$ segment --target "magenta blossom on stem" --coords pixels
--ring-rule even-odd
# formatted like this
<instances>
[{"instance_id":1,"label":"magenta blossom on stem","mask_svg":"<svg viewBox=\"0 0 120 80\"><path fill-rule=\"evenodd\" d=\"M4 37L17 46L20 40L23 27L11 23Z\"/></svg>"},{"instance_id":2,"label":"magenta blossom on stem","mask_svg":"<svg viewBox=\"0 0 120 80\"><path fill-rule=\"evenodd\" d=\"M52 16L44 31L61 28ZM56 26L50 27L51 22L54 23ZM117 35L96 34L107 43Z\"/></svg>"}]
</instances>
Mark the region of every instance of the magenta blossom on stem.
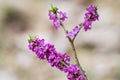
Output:
<instances>
[{"instance_id":1,"label":"magenta blossom on stem","mask_svg":"<svg viewBox=\"0 0 120 80\"><path fill-rule=\"evenodd\" d=\"M58 17L61 19L59 20L66 21L64 20L68 18L66 12L58 11Z\"/></svg>"},{"instance_id":2,"label":"magenta blossom on stem","mask_svg":"<svg viewBox=\"0 0 120 80\"><path fill-rule=\"evenodd\" d=\"M68 80L85 80L85 78L82 74L80 70L76 64L71 64L73 65L68 66L70 67L64 68L64 70L67 74L67 76Z\"/></svg>"},{"instance_id":3,"label":"magenta blossom on stem","mask_svg":"<svg viewBox=\"0 0 120 80\"><path fill-rule=\"evenodd\" d=\"M80 29L78 26L75 26L72 31L71 31L67 33L67 37L71 38L72 39L76 36Z\"/></svg>"},{"instance_id":4,"label":"magenta blossom on stem","mask_svg":"<svg viewBox=\"0 0 120 80\"><path fill-rule=\"evenodd\" d=\"M61 21L64 21L68 18L66 13L61 11L57 11L59 10L55 7L52 7L51 11L50 9L48 15L49 15L49 19L52 20L54 28L57 30L62 24L61 25Z\"/></svg>"},{"instance_id":5,"label":"magenta blossom on stem","mask_svg":"<svg viewBox=\"0 0 120 80\"><path fill-rule=\"evenodd\" d=\"M29 46L28 44L29 49L33 51L34 53L35 51L35 53L40 60L47 60L49 64L53 67L55 67L64 72L68 74L67 75L68 80L84 80L83 74L81 74L81 72L77 65L75 64L70 65L70 56L69 56L65 53L63 53L57 52L53 45L49 43L45 43L45 40L44 39L40 39L35 37L34 38L30 36L31 38L29 40Z\"/></svg>"},{"instance_id":6,"label":"magenta blossom on stem","mask_svg":"<svg viewBox=\"0 0 120 80\"><path fill-rule=\"evenodd\" d=\"M55 46L49 43L45 43L45 40L43 39L36 38L34 39L31 41L30 41L28 46L30 50L34 51L32 52L36 52L35 53L40 60L47 60L53 68L53 66L54 66L61 70L61 71L65 68L70 65L70 57L65 53L61 53L57 52L55 48L53 47ZM64 63L61 63L62 62Z\"/></svg>"},{"instance_id":7,"label":"magenta blossom on stem","mask_svg":"<svg viewBox=\"0 0 120 80\"><path fill-rule=\"evenodd\" d=\"M84 19L86 20L82 23L82 24L84 28L85 31L88 31L86 30L91 29L92 23L94 21L98 20L99 18L99 16L97 12L97 7L93 5L91 5L86 8L87 13L86 11Z\"/></svg>"}]
</instances>

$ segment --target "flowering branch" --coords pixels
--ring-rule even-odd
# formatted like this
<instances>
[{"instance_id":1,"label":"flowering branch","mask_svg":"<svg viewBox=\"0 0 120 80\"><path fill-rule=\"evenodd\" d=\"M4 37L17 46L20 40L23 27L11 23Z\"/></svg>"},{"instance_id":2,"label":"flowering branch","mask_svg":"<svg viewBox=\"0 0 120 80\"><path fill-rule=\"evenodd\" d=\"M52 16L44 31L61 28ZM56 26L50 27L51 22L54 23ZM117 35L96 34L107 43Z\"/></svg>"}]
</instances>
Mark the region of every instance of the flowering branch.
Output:
<instances>
[{"instance_id":1,"label":"flowering branch","mask_svg":"<svg viewBox=\"0 0 120 80\"><path fill-rule=\"evenodd\" d=\"M86 75L84 71L81 66L77 56L76 47L75 49L74 41L77 35L83 27L85 31L86 31L90 29L91 29L92 22L98 20L99 14L98 16L97 9L94 5L92 5L85 9L88 11L85 14L85 18L84 16L85 21L78 26L76 26L69 32L64 26L63 22L68 18L65 12L59 11L57 7L54 7L52 4L51 6L52 10L49 10L49 19L53 21L54 28L57 30L60 27L62 27L71 45L74 52L74 55L76 64L70 64L70 56L69 56L65 53L63 53L57 52L54 46L55 45L53 45L49 43L45 43L45 40L44 39L40 39L34 36L29 36L29 41L28 39L29 44L28 46L30 50L32 50L37 56L40 60L47 60L49 64L53 67L55 67L64 72L68 74L67 75L68 80L88 80Z\"/></svg>"},{"instance_id":2,"label":"flowering branch","mask_svg":"<svg viewBox=\"0 0 120 80\"><path fill-rule=\"evenodd\" d=\"M76 64L70 64L70 56L68 56L65 52L64 54L56 51L57 50L53 47L55 46L49 43L45 43L45 41L46 40L37 38L35 37L33 38L29 37L31 38L27 41L29 41L29 46L28 44L29 49L33 51L34 53L35 51L35 53L40 60L47 60L53 68L54 67L55 67L64 72L67 73L67 77L69 80L78 79L76 80L80 79L78 80L84 80L84 77L81 73L81 72Z\"/></svg>"}]
</instances>

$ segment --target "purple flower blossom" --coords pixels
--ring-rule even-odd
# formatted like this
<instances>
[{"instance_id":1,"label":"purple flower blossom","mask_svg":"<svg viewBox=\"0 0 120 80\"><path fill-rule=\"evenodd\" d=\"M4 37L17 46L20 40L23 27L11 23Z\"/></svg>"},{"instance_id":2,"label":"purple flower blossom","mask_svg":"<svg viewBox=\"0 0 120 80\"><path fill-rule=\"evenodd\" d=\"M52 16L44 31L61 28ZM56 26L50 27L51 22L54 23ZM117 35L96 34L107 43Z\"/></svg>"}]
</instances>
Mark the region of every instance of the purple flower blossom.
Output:
<instances>
[{"instance_id":1,"label":"purple flower blossom","mask_svg":"<svg viewBox=\"0 0 120 80\"><path fill-rule=\"evenodd\" d=\"M44 39L41 39L41 40L37 38L35 39L28 43L30 44L28 45L30 50L31 50L36 53L37 57L40 59L46 59L45 52L43 51L45 46L44 41Z\"/></svg>"},{"instance_id":2,"label":"purple flower blossom","mask_svg":"<svg viewBox=\"0 0 120 80\"><path fill-rule=\"evenodd\" d=\"M68 18L65 12L59 11L58 10L54 12L49 12L48 16L49 14L49 19L53 21L53 25L56 30L61 26L61 22L59 21L64 21Z\"/></svg>"},{"instance_id":3,"label":"purple flower blossom","mask_svg":"<svg viewBox=\"0 0 120 80\"><path fill-rule=\"evenodd\" d=\"M82 25L84 26L84 30L87 31L89 29L91 29L92 21L85 21Z\"/></svg>"},{"instance_id":4,"label":"purple flower blossom","mask_svg":"<svg viewBox=\"0 0 120 80\"><path fill-rule=\"evenodd\" d=\"M73 65L68 66L70 67L64 68L64 72L68 73L67 74L67 76L68 80L85 80L85 79L80 70L76 64L71 64Z\"/></svg>"},{"instance_id":5,"label":"purple flower blossom","mask_svg":"<svg viewBox=\"0 0 120 80\"><path fill-rule=\"evenodd\" d=\"M62 71L63 71L63 69L70 65L70 57L64 53L65 54L59 53L55 53L57 54L51 53L53 54L50 54L48 62L52 65L50 66L55 66L56 67ZM64 64L62 63L60 62L64 62ZM66 67L66 65L67 65L67 66Z\"/></svg>"},{"instance_id":6,"label":"purple flower blossom","mask_svg":"<svg viewBox=\"0 0 120 80\"><path fill-rule=\"evenodd\" d=\"M98 20L99 16L97 12L97 10L96 6L92 5L91 5L86 8L87 12L85 14L84 20L85 18L85 20L82 24L84 28L85 31L88 31L86 30L91 29L92 22Z\"/></svg>"},{"instance_id":7,"label":"purple flower blossom","mask_svg":"<svg viewBox=\"0 0 120 80\"><path fill-rule=\"evenodd\" d=\"M49 43L45 43L45 40L44 39L34 38L30 38L29 45L28 44L29 49L36 53L36 54L40 60L47 60L53 68L54 67L55 67L62 71L63 71L68 74L67 75L68 80L85 80L84 76L82 75L80 70L76 64L75 65L71 64L73 65L70 65L70 56L68 56L65 52L64 54L62 53L57 52L53 45ZM78 29L77 25L76 28L72 31L76 31L76 29Z\"/></svg>"},{"instance_id":8,"label":"purple flower blossom","mask_svg":"<svg viewBox=\"0 0 120 80\"><path fill-rule=\"evenodd\" d=\"M53 21L53 25L56 30L61 26L61 22L60 24L59 20L55 20L57 21Z\"/></svg>"},{"instance_id":9,"label":"purple flower blossom","mask_svg":"<svg viewBox=\"0 0 120 80\"><path fill-rule=\"evenodd\" d=\"M61 71L65 68L70 65L70 58L67 54L63 53L65 54L59 53L55 50L54 45L53 45L49 43L45 43L44 40L44 39L35 38L35 39L30 42L29 43L28 47L30 47L28 48L37 54L35 55L37 55L39 59L44 60L46 59L51 65L53 67L54 66L61 70Z\"/></svg>"},{"instance_id":10,"label":"purple flower blossom","mask_svg":"<svg viewBox=\"0 0 120 80\"><path fill-rule=\"evenodd\" d=\"M59 16L58 14L59 18L60 16L60 20L64 21L66 21L64 20L68 18L66 13L61 11L58 11Z\"/></svg>"},{"instance_id":11,"label":"purple flower blossom","mask_svg":"<svg viewBox=\"0 0 120 80\"><path fill-rule=\"evenodd\" d=\"M50 12L49 12L48 16L49 14L49 19L55 21L57 20L57 18L54 13Z\"/></svg>"},{"instance_id":12,"label":"purple flower blossom","mask_svg":"<svg viewBox=\"0 0 120 80\"><path fill-rule=\"evenodd\" d=\"M80 29L78 26L75 26L72 31L71 31L67 33L67 37L71 38L71 39L75 37L75 34L76 36Z\"/></svg>"}]
</instances>

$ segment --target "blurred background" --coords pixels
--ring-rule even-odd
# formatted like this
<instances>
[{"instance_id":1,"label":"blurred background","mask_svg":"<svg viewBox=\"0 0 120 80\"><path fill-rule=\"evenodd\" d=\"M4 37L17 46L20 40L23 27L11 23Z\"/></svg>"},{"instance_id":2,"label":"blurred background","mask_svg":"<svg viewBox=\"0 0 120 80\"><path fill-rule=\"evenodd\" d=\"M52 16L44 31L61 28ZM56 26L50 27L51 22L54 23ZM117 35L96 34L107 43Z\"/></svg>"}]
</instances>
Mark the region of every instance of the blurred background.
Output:
<instances>
[{"instance_id":1,"label":"blurred background","mask_svg":"<svg viewBox=\"0 0 120 80\"><path fill-rule=\"evenodd\" d=\"M48 15L48 11L50 8L50 4L52 3L56 6L61 10L65 12L67 12L68 18L69 19L63 23L67 26L64 26L69 30L70 30L77 24L81 23L83 20L84 13L87 6L93 4L97 5L98 9L98 12L100 16L99 21L93 23L92 29L86 32L82 29L76 38L75 43L75 44L77 51L79 60L84 70L85 70L89 80L120 80L120 21L120 0L0 0L0 80L67 80L66 75L60 71L55 68L51 68L51 66L46 62L48 61L41 61L37 58L35 54L28 49L28 35L36 35L42 38L46 39L46 42L50 42L55 45L56 49L60 52L65 52L69 55L70 55L72 59L71 63L75 63L74 60L73 52L69 43L61 27L56 32L53 28L52 23L49 19Z\"/></svg>"}]
</instances>

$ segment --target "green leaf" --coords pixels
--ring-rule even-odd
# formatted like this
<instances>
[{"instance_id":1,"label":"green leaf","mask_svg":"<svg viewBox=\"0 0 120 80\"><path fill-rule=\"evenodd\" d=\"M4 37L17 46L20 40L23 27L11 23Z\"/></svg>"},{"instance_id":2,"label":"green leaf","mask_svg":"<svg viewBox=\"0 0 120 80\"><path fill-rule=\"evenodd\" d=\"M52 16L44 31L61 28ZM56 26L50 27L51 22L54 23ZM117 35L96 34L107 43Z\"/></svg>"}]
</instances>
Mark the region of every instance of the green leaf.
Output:
<instances>
[{"instance_id":1,"label":"green leaf","mask_svg":"<svg viewBox=\"0 0 120 80\"><path fill-rule=\"evenodd\" d=\"M29 42L30 42L36 38L36 36L29 35L28 43Z\"/></svg>"},{"instance_id":2,"label":"green leaf","mask_svg":"<svg viewBox=\"0 0 120 80\"><path fill-rule=\"evenodd\" d=\"M56 7L52 5L54 4L51 4L51 10L49 10L49 12L53 12L53 13L57 11L59 9Z\"/></svg>"}]
</instances>

